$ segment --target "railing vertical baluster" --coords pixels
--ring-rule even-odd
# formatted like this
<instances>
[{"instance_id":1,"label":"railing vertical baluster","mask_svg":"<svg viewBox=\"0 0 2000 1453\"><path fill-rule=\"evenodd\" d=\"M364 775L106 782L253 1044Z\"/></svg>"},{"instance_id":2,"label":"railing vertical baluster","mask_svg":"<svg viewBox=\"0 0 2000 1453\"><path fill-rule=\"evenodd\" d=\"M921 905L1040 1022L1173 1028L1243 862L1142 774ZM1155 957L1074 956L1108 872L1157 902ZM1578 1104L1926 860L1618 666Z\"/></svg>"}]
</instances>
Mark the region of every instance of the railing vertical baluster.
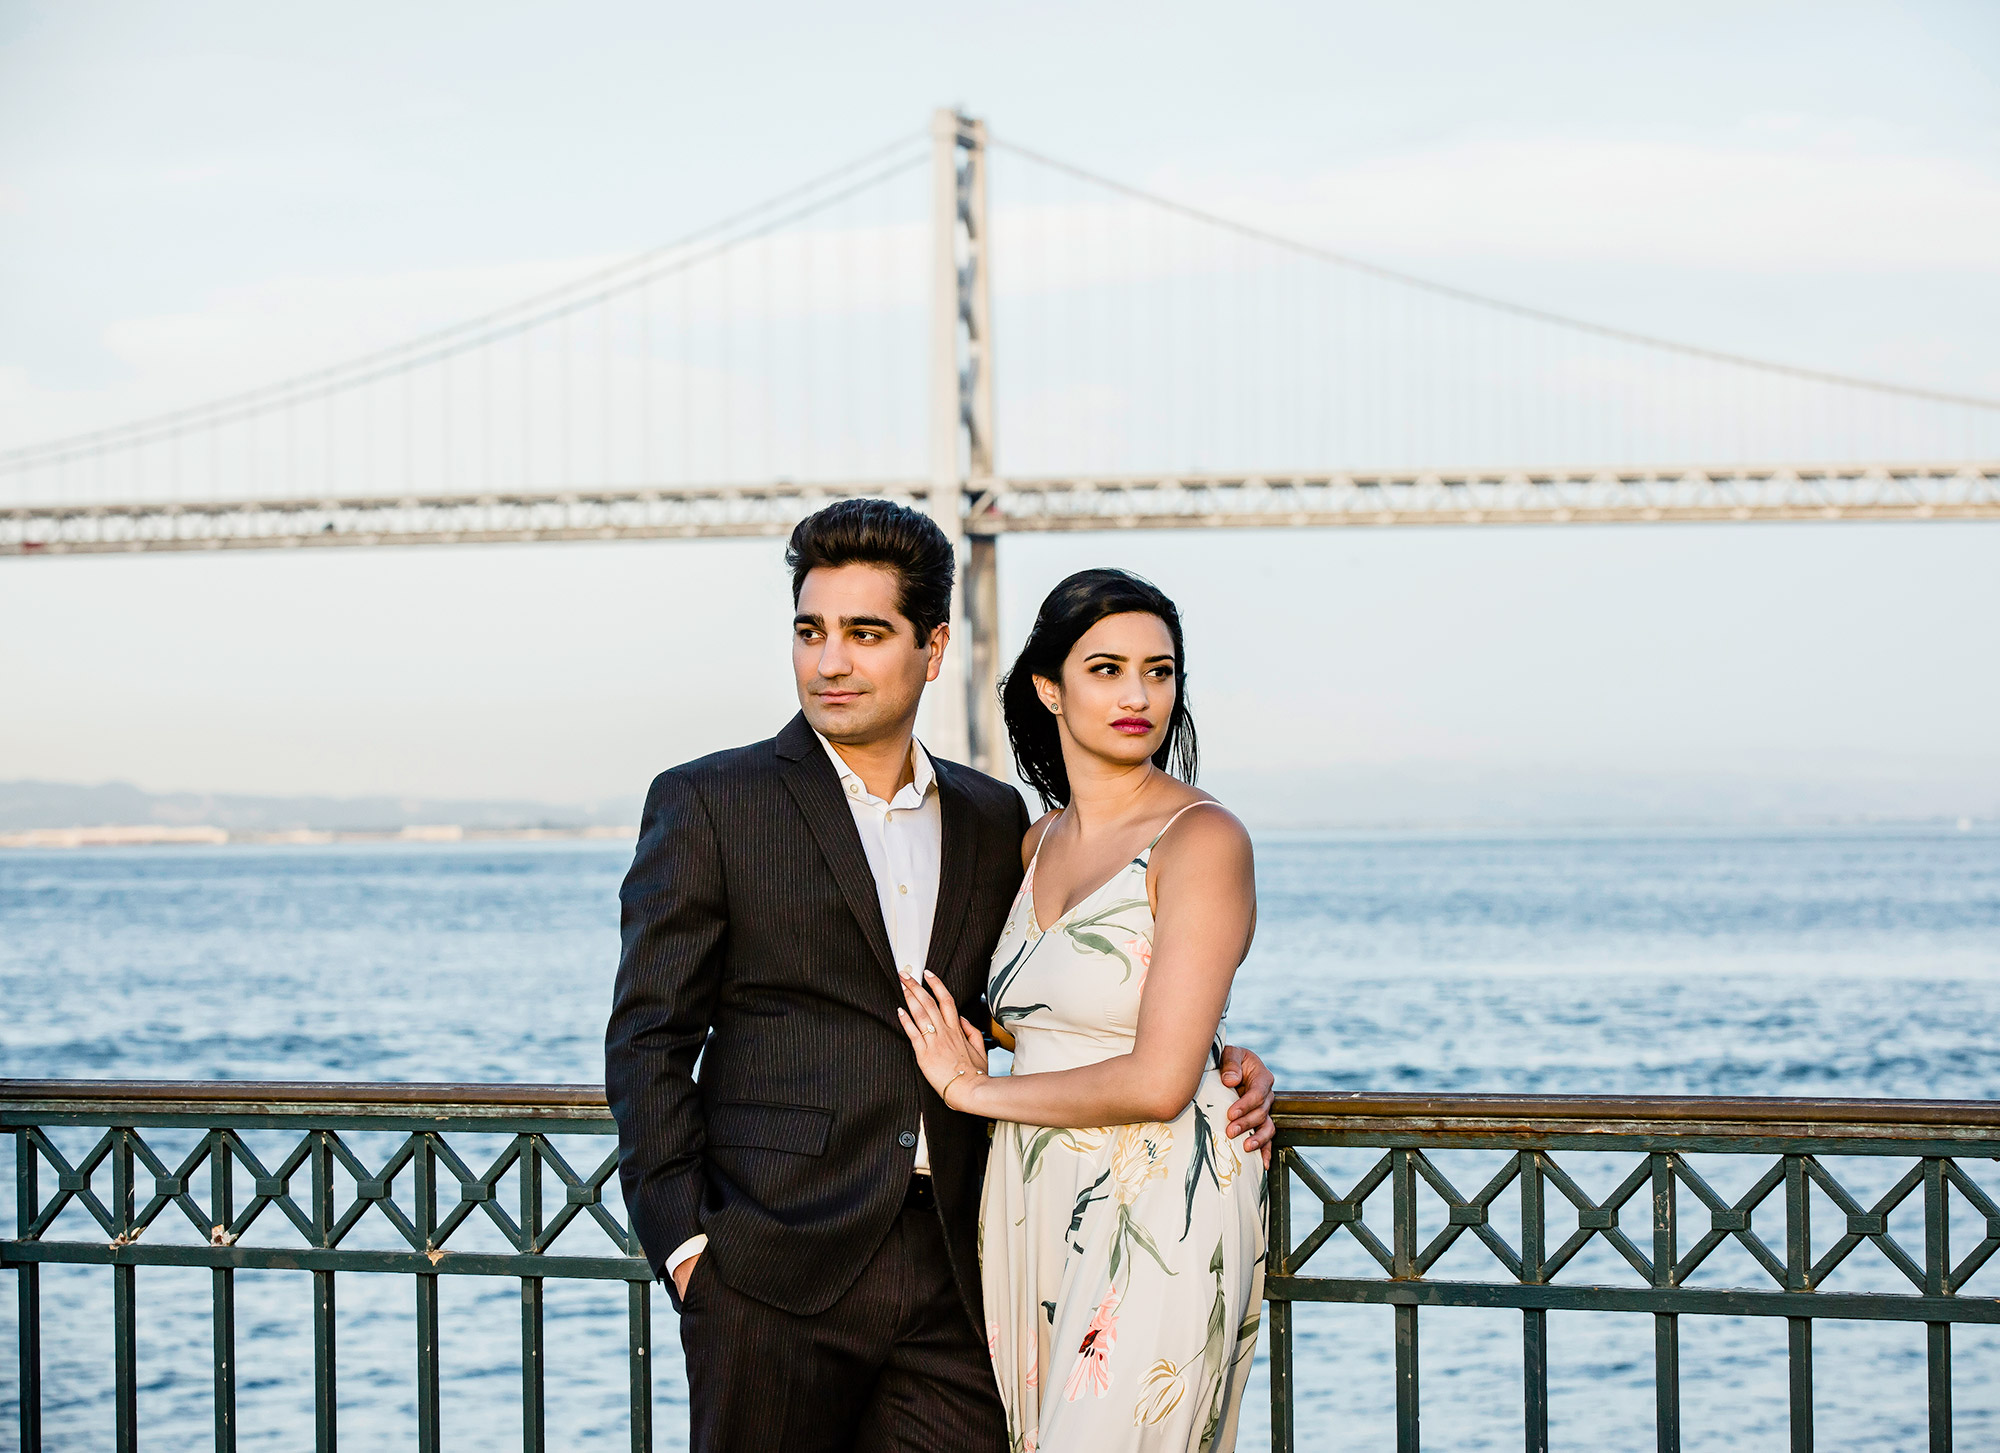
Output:
<instances>
[{"instance_id":1,"label":"railing vertical baluster","mask_svg":"<svg viewBox=\"0 0 2000 1453\"><path fill-rule=\"evenodd\" d=\"M1523 1310L1524 1442L1526 1453L1548 1453L1548 1371L1547 1310L1532 1308ZM1517 1152L1521 1193L1521 1241L1522 1281L1535 1286L1543 1283L1546 1251L1544 1189L1540 1153L1529 1150Z\"/></svg>"},{"instance_id":2,"label":"railing vertical baluster","mask_svg":"<svg viewBox=\"0 0 2000 1453\"><path fill-rule=\"evenodd\" d=\"M119 1453L132 1453L137 1447L136 1369L136 1265L115 1261L112 1270L114 1293L114 1356L115 1442ZM116 1240L121 1244L133 1234L135 1218L132 1129L113 1129L114 1143L111 1157L113 1181L113 1210Z\"/></svg>"},{"instance_id":3,"label":"railing vertical baluster","mask_svg":"<svg viewBox=\"0 0 2000 1453\"><path fill-rule=\"evenodd\" d=\"M337 1387L335 1273L329 1269L312 1271L315 1351L315 1453L337 1453ZM313 1220L316 1241L323 1248L330 1245L333 1222L332 1154L328 1130L310 1131Z\"/></svg>"},{"instance_id":4,"label":"railing vertical baluster","mask_svg":"<svg viewBox=\"0 0 2000 1453\"><path fill-rule=\"evenodd\" d=\"M417 1441L419 1453L441 1453L439 1335L439 1275L434 1270L415 1275L417 1360ZM430 1133L422 1133L413 1159L414 1207L426 1251L435 1251L434 1238L438 1222L438 1211L436 1142Z\"/></svg>"},{"instance_id":5,"label":"railing vertical baluster","mask_svg":"<svg viewBox=\"0 0 2000 1453\"><path fill-rule=\"evenodd\" d=\"M652 1334L650 1308L650 1281L628 1281L628 1367L630 1383L632 1453L653 1453L653 1415L651 1373Z\"/></svg>"},{"instance_id":6,"label":"railing vertical baluster","mask_svg":"<svg viewBox=\"0 0 2000 1453\"><path fill-rule=\"evenodd\" d=\"M219 1266L212 1270L212 1305L214 1377L214 1433L217 1453L234 1453L236 1446L236 1397L234 1269ZM234 1156L229 1131L218 1129L209 1131L212 1242L221 1243L234 1218L233 1189Z\"/></svg>"},{"instance_id":7,"label":"railing vertical baluster","mask_svg":"<svg viewBox=\"0 0 2000 1453\"><path fill-rule=\"evenodd\" d=\"M1656 1446L1659 1453L1680 1453L1680 1387L1678 1349L1678 1313L1655 1314L1656 1354ZM1650 1155L1652 1181L1653 1285L1664 1288L1674 1286L1677 1255L1677 1201L1673 1154L1656 1151Z\"/></svg>"},{"instance_id":8,"label":"railing vertical baluster","mask_svg":"<svg viewBox=\"0 0 2000 1453\"><path fill-rule=\"evenodd\" d=\"M136 1371L136 1267L130 1264L114 1264L112 1270L114 1297L114 1402L115 1446L119 1453L134 1453L137 1447Z\"/></svg>"},{"instance_id":9,"label":"railing vertical baluster","mask_svg":"<svg viewBox=\"0 0 2000 1453\"><path fill-rule=\"evenodd\" d=\"M1931 1453L1951 1453L1953 1430L1951 1352L1951 1323L1927 1323L1928 1403Z\"/></svg>"},{"instance_id":10,"label":"railing vertical baluster","mask_svg":"<svg viewBox=\"0 0 2000 1453\"><path fill-rule=\"evenodd\" d=\"M1418 1309L1415 1305L1398 1303L1394 1308L1398 1453L1419 1453L1420 1439ZM1391 1149L1393 1245L1392 1276L1399 1281L1416 1278L1416 1152L1406 1148Z\"/></svg>"},{"instance_id":11,"label":"railing vertical baluster","mask_svg":"<svg viewBox=\"0 0 2000 1453\"><path fill-rule=\"evenodd\" d=\"M1414 1305L1398 1304L1394 1309L1397 1411L1397 1453L1417 1453L1420 1448L1418 1308Z\"/></svg>"},{"instance_id":12,"label":"railing vertical baluster","mask_svg":"<svg viewBox=\"0 0 2000 1453\"><path fill-rule=\"evenodd\" d=\"M1787 1318L1790 1385L1790 1453L1811 1453L1814 1446L1812 1318Z\"/></svg>"},{"instance_id":13,"label":"railing vertical baluster","mask_svg":"<svg viewBox=\"0 0 2000 1453\"><path fill-rule=\"evenodd\" d=\"M24 1453L41 1453L40 1266L27 1261L16 1266L17 1281L20 1445ZM25 1235L40 1213L38 1177L39 1153L28 1128L16 1130L16 1236Z\"/></svg>"},{"instance_id":14,"label":"railing vertical baluster","mask_svg":"<svg viewBox=\"0 0 2000 1453\"><path fill-rule=\"evenodd\" d=\"M524 1453L545 1453L544 1365L544 1281L540 1276L521 1277L522 1319L522 1408ZM542 1224L542 1194L540 1140L533 1134L518 1136L520 1179L520 1223L523 1254L539 1255Z\"/></svg>"},{"instance_id":15,"label":"railing vertical baluster","mask_svg":"<svg viewBox=\"0 0 2000 1453\"><path fill-rule=\"evenodd\" d=\"M1952 1290L1949 1284L1949 1228L1944 1158L1928 1157L1923 1161L1926 1251L1926 1295L1947 1296ZM1950 1453L1953 1431L1951 1355L1951 1324L1947 1322L1927 1323L1929 1446L1932 1453Z\"/></svg>"},{"instance_id":16,"label":"railing vertical baluster","mask_svg":"<svg viewBox=\"0 0 2000 1453\"><path fill-rule=\"evenodd\" d=\"M1273 1453L1294 1453L1292 1303L1287 1299L1272 1299L1269 1303L1269 1372ZM1267 1277L1288 1275L1291 1238L1288 1159L1294 1152L1288 1145L1275 1145L1267 1177L1267 1200L1268 1216L1266 1266Z\"/></svg>"},{"instance_id":17,"label":"railing vertical baluster","mask_svg":"<svg viewBox=\"0 0 2000 1453\"><path fill-rule=\"evenodd\" d=\"M1812 1320L1808 1315L1788 1318L1790 1453L1812 1453L1814 1438ZM1811 1244L1808 1188L1804 1155L1792 1154L1785 1156L1787 1237L1787 1291L1803 1293L1810 1291Z\"/></svg>"},{"instance_id":18,"label":"railing vertical baluster","mask_svg":"<svg viewBox=\"0 0 2000 1453\"><path fill-rule=\"evenodd\" d=\"M1680 1439L1678 1313L1655 1314L1656 1396L1656 1446L1660 1453L1679 1453Z\"/></svg>"}]
</instances>

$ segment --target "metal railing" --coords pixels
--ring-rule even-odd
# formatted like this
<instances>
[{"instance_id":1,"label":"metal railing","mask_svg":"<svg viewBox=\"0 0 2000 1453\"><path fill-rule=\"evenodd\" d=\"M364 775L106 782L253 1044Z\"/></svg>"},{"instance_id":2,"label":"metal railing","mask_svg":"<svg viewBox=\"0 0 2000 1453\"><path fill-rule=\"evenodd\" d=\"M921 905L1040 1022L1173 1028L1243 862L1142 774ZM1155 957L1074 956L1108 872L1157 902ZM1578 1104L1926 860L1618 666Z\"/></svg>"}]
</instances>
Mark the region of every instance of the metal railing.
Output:
<instances>
[{"instance_id":1,"label":"metal railing","mask_svg":"<svg viewBox=\"0 0 2000 1453\"><path fill-rule=\"evenodd\" d=\"M2000 1299L1963 1290L2000 1248L2000 1209L1960 1163L2000 1157L2000 1104L1903 1101L1314 1094L1281 1096L1271 1187L1270 1370L1273 1449L1295 1447L1294 1305L1323 1302L1393 1306L1397 1448L1419 1448L1419 1308L1516 1308L1522 1313L1525 1447L1549 1448L1549 1310L1628 1311L1654 1318L1658 1448L1680 1446L1679 1317L1687 1315L1769 1316L1787 1319L1792 1449L1813 1447L1813 1319L1895 1320L1926 1325L1930 1448L1952 1446L1951 1325L2000 1322ZM236 1446L235 1271L256 1268L299 1270L313 1279L316 1448L331 1453L338 1440L336 1276L343 1272L408 1274L414 1282L417 1446L440 1448L439 1278L456 1274L520 1279L523 1446L544 1447L543 1282L563 1277L627 1282L632 1448L652 1447L650 1274L606 1196L616 1201L614 1123L593 1086L0 1081L0 1123L14 1138L17 1222L0 1260L18 1278L21 1448L41 1450L41 1266L68 1263L111 1267L116 1447L138 1442L138 1267L208 1267L212 1282L215 1447ZM1909 1290L1828 1290L1828 1280L1866 1243ZM1747 1287L1693 1281L1725 1243L1746 1252L1765 1280ZM1441 1278L1443 1260L1468 1233L1486 1252L1482 1276ZM1315 1275L1313 1261L1351 1243L1380 1276ZM1593 1241L1630 1275L1622 1282L1561 1278L1589 1266ZM1445 1174L1452 1158L1490 1161L1492 1173L1469 1195ZM1846 1157L1864 1157L1886 1189L1861 1194ZM1713 1157L1729 1157L1747 1191L1719 1193ZM596 1136L579 1171L554 1140ZM1358 1174L1339 1192L1329 1156L1357 1160ZM1984 1232L1954 1260L1953 1226ZM1813 1203L1831 1208L1816 1238Z\"/></svg>"},{"instance_id":2,"label":"metal railing","mask_svg":"<svg viewBox=\"0 0 2000 1453\"><path fill-rule=\"evenodd\" d=\"M417 1446L428 1453L440 1449L439 1281L447 1275L520 1278L524 1448L544 1448L544 1281L556 1277L627 1282L632 1449L652 1448L651 1276L623 1221L604 1201L617 1202L615 1128L599 1086L0 1081L0 1124L14 1136L17 1217L14 1238L0 1242L0 1264L18 1274L21 1448L41 1450L40 1268L51 1263L108 1265L113 1283L115 1447L133 1450L138 1439L137 1271L141 1266L207 1267L212 1271L215 1447L225 1453L236 1446L235 1272L256 1267L304 1271L313 1277L315 1447L333 1453L338 1439L336 1276L343 1272L405 1274L415 1285ZM585 1170L573 1168L551 1137L595 1136ZM55 1142L78 1127L99 1131L73 1159ZM386 1135L394 1148L372 1165L353 1140ZM199 1133L190 1148L163 1153L161 1143L188 1129ZM497 1230L499 1250L467 1245L474 1229ZM465 1145L498 1136L497 1154Z\"/></svg>"},{"instance_id":3,"label":"metal railing","mask_svg":"<svg viewBox=\"0 0 2000 1453\"><path fill-rule=\"evenodd\" d=\"M1387 1094L1285 1095L1271 1172L1270 1351L1273 1448L1294 1449L1294 1305L1307 1301L1393 1306L1397 1449L1419 1449L1419 1308L1519 1308L1522 1314L1524 1444L1530 1453L1549 1449L1549 1310L1650 1313L1654 1324L1657 1447L1665 1453L1681 1446L1680 1319L1683 1315L1781 1317L1787 1320L1791 1449L1813 1448L1813 1322L1817 1317L1925 1324L1929 1447L1937 1453L1952 1447L1952 1324L2000 1322L2000 1296L1966 1296L1964 1287L2000 1249L2000 1209L1960 1163L2000 1157L2000 1104L1982 1102ZM1827 1290L1828 1279L1866 1244L1908 1288L1888 1292ZM1690 1283L1726 1242L1745 1250L1763 1278L1749 1287ZM1314 1275L1307 1266L1347 1236L1381 1275ZM1562 1281L1599 1239L1627 1280ZM1439 1261L1468 1233L1485 1248L1470 1277L1439 1278ZM1827 1161L1860 1157L1887 1189L1860 1194ZM1309 1151L1339 1149L1359 1175L1339 1191ZM1467 1195L1438 1164L1449 1152L1491 1174ZM1952 1227L1984 1231L1960 1259L1951 1254ZM1716 1190L1720 1164L1751 1184L1733 1197ZM1816 1236L1812 1212L1816 1200L1830 1213ZM1584 1180L1613 1186L1599 1197L1584 1189ZM1496 1211L1516 1211L1511 1237Z\"/></svg>"}]
</instances>

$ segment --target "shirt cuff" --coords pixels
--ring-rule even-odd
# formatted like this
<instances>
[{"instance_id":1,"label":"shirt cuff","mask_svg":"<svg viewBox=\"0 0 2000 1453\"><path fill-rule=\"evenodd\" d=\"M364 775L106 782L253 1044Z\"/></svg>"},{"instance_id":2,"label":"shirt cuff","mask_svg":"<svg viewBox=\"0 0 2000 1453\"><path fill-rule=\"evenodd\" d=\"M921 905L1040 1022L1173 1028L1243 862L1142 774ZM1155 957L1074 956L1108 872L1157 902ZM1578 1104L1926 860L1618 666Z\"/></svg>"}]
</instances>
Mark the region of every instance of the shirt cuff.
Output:
<instances>
[{"instance_id":1,"label":"shirt cuff","mask_svg":"<svg viewBox=\"0 0 2000 1453\"><path fill-rule=\"evenodd\" d=\"M665 1263L669 1279L690 1258L705 1251L708 1241L707 1235L699 1233L680 1244L666 1259Z\"/></svg>"}]
</instances>

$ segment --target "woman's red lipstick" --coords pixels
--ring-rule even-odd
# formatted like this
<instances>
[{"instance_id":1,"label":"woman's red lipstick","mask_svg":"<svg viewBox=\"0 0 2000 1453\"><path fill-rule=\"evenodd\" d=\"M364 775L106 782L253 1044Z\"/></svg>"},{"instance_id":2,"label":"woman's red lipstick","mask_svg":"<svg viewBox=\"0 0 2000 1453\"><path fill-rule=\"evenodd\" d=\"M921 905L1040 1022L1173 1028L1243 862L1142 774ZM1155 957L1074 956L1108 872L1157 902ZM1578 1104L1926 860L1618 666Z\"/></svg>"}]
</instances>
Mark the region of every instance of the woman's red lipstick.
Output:
<instances>
[{"instance_id":1,"label":"woman's red lipstick","mask_svg":"<svg viewBox=\"0 0 2000 1453\"><path fill-rule=\"evenodd\" d=\"M1114 730L1131 735L1139 735L1149 733L1153 728L1153 723L1149 720L1139 717L1125 717L1111 723Z\"/></svg>"}]
</instances>

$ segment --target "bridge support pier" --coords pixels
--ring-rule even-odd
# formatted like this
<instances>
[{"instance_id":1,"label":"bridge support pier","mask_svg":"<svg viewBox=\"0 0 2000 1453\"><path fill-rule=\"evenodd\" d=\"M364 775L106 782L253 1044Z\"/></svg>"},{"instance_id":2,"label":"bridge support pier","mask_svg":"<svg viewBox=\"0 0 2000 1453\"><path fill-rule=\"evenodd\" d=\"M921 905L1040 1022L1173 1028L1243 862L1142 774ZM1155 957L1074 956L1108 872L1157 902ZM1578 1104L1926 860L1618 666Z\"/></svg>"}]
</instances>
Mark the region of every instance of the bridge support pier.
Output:
<instances>
[{"instance_id":1,"label":"bridge support pier","mask_svg":"<svg viewBox=\"0 0 2000 1453\"><path fill-rule=\"evenodd\" d=\"M1009 770L997 696L999 666L997 548L993 534L972 534L967 525L981 508L997 467L987 186L987 143L985 123L942 108L933 117L933 264L931 378L931 508L956 541L959 576L945 673L932 689L927 738L940 753L999 777Z\"/></svg>"},{"instance_id":2,"label":"bridge support pier","mask_svg":"<svg viewBox=\"0 0 2000 1453\"><path fill-rule=\"evenodd\" d=\"M999 675L997 538L989 534L968 535L966 549L960 555L965 564L960 587L967 638L962 647L966 671L969 761L980 770L999 777L1008 772L1008 749L998 698Z\"/></svg>"}]
</instances>

